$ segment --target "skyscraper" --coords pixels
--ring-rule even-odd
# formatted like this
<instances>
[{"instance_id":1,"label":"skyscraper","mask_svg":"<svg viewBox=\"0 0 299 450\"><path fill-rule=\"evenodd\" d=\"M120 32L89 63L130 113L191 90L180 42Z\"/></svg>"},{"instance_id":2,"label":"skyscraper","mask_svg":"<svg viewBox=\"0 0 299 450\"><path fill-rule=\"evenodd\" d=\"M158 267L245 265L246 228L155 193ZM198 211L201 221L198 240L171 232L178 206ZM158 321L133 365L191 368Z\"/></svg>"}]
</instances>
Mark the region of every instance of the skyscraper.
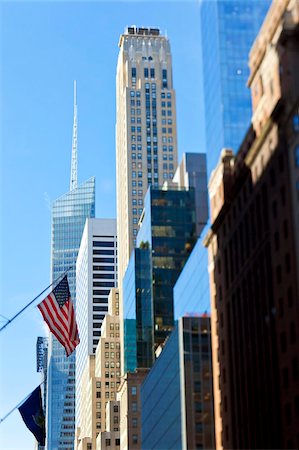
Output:
<instances>
[{"instance_id":1,"label":"skyscraper","mask_svg":"<svg viewBox=\"0 0 299 450\"><path fill-rule=\"evenodd\" d=\"M133 371L137 368L150 368L154 362L156 348L163 343L174 327L173 294L173 287L196 241L196 220L195 191L192 187L189 191L183 188L175 189L174 186L168 190L151 187L148 191L145 200L145 207L140 221L141 225L137 238L138 247L132 253L123 283L124 342L124 371Z\"/></svg>"},{"instance_id":2,"label":"skyscraper","mask_svg":"<svg viewBox=\"0 0 299 450\"><path fill-rule=\"evenodd\" d=\"M75 95L71 177L70 191L53 202L52 209L52 231L51 254L51 275L52 281L68 270L68 278L71 294L74 304L76 303L76 261L85 223L87 217L95 217L95 179L91 178L77 187L77 108ZM48 354L49 355L48 366L47 405L46 425L47 439L46 445L48 450L68 450L73 449L75 436L75 353L67 358L64 349L54 336L50 334Z\"/></svg>"},{"instance_id":3,"label":"skyscraper","mask_svg":"<svg viewBox=\"0 0 299 450\"><path fill-rule=\"evenodd\" d=\"M120 38L119 45L120 49L117 68L116 101L116 153L117 175L117 231L119 246L119 258L118 265L120 286L136 239L138 221L143 209L143 200L149 184L156 187L168 179L172 179L177 165L177 147L175 93L173 88L172 67L172 61L169 40L160 34L160 30L155 28L138 28L134 26L127 28Z\"/></svg>"},{"instance_id":4,"label":"skyscraper","mask_svg":"<svg viewBox=\"0 0 299 450\"><path fill-rule=\"evenodd\" d=\"M80 332L80 345L76 350L76 426L80 425L80 418L78 413L81 409L79 406L80 398L81 378L89 355L95 354L97 345L102 334L102 323L108 311L108 298L111 288L117 287L117 258L116 235L116 219L87 219L84 230L79 251L76 268L77 296L77 321Z\"/></svg>"},{"instance_id":5,"label":"skyscraper","mask_svg":"<svg viewBox=\"0 0 299 450\"><path fill-rule=\"evenodd\" d=\"M222 148L227 147L237 150L250 124L251 108L250 93L246 86L249 74L248 63L248 56L250 48L268 9L270 0L201 0L200 7L202 50L203 84L204 110L205 135L208 169L208 176L216 165Z\"/></svg>"}]
</instances>

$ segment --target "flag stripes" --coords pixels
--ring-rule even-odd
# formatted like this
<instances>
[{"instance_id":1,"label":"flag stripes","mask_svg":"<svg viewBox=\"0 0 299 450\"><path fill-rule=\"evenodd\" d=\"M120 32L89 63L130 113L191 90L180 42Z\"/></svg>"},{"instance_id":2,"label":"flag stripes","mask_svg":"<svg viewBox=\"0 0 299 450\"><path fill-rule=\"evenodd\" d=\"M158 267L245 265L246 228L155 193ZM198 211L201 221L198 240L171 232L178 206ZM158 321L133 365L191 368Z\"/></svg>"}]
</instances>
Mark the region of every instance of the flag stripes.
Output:
<instances>
[{"instance_id":1,"label":"flag stripes","mask_svg":"<svg viewBox=\"0 0 299 450\"><path fill-rule=\"evenodd\" d=\"M73 303L71 300L66 276L62 280L55 288L38 306L41 313L50 330L58 340L65 348L67 356L69 356L80 342L77 327Z\"/></svg>"}]
</instances>

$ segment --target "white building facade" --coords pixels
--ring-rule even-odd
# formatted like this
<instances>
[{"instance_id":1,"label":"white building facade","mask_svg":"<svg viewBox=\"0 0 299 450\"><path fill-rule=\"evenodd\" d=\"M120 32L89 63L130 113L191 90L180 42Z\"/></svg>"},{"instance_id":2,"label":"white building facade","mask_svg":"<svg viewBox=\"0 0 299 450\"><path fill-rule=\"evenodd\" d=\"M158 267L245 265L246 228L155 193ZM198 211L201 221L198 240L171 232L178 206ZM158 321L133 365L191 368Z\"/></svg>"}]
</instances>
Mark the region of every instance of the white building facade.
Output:
<instances>
[{"instance_id":1,"label":"white building facade","mask_svg":"<svg viewBox=\"0 0 299 450\"><path fill-rule=\"evenodd\" d=\"M80 424L79 410L81 377L89 355L95 354L97 345L101 336L101 330L103 321L108 312L108 298L111 288L117 287L117 252L116 219L88 219L85 225L78 256L76 268L77 302L77 306L76 311L80 342L76 352L76 426Z\"/></svg>"}]
</instances>

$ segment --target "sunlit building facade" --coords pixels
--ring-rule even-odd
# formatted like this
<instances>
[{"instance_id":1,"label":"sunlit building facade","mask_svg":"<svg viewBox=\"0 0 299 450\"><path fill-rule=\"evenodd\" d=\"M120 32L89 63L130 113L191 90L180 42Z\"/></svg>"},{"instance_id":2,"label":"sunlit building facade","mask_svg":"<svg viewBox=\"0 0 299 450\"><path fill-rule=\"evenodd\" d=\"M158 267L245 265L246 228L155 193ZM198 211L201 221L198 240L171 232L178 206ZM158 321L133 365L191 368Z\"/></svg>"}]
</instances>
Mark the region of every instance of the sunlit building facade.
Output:
<instances>
[{"instance_id":1,"label":"sunlit building facade","mask_svg":"<svg viewBox=\"0 0 299 450\"><path fill-rule=\"evenodd\" d=\"M248 55L252 44L258 32L270 4L270 0L200 0L200 20L202 47L203 89L204 107L204 121L198 126L205 126L205 145L207 154L208 176L216 165L222 148L226 147L237 150L242 141L250 123L251 113L251 104L250 93L246 86L249 74L248 61Z\"/></svg>"},{"instance_id":2,"label":"sunlit building facade","mask_svg":"<svg viewBox=\"0 0 299 450\"><path fill-rule=\"evenodd\" d=\"M76 265L77 297L77 318L78 328L80 332L80 344L76 351L76 428L80 423L80 418L78 414L81 409L79 405L80 399L80 395L81 377L89 355L95 354L97 345L101 336L101 329L103 321L108 311L108 297L111 289L117 286L117 254L116 231L116 219L91 219L87 218L82 238Z\"/></svg>"},{"instance_id":3,"label":"sunlit building facade","mask_svg":"<svg viewBox=\"0 0 299 450\"><path fill-rule=\"evenodd\" d=\"M52 226L51 271L52 281L67 271L71 297L76 306L76 262L86 218L95 216L95 179L91 178L56 200L52 206ZM47 450L70 450L74 448L75 430L75 352L67 358L63 347L51 333L49 340L48 358L48 371L46 433L47 437L46 446Z\"/></svg>"}]
</instances>

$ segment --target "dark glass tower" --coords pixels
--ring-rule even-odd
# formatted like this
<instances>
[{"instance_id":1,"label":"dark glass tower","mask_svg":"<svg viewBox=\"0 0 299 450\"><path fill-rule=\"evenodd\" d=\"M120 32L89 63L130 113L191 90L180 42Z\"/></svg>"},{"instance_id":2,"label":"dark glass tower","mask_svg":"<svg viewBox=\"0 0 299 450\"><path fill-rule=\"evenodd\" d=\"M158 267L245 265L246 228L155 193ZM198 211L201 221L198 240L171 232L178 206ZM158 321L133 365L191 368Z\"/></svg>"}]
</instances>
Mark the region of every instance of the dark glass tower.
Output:
<instances>
[{"instance_id":1,"label":"dark glass tower","mask_svg":"<svg viewBox=\"0 0 299 450\"><path fill-rule=\"evenodd\" d=\"M125 371L132 371L139 367L147 368L152 366L154 359L154 352L158 345L163 343L174 327L173 287L196 241L196 228L195 197L194 190L176 189L164 190L151 187L148 191L145 200L145 208L140 220L141 226L137 238L137 248L133 252L124 279L124 325Z\"/></svg>"}]
</instances>

